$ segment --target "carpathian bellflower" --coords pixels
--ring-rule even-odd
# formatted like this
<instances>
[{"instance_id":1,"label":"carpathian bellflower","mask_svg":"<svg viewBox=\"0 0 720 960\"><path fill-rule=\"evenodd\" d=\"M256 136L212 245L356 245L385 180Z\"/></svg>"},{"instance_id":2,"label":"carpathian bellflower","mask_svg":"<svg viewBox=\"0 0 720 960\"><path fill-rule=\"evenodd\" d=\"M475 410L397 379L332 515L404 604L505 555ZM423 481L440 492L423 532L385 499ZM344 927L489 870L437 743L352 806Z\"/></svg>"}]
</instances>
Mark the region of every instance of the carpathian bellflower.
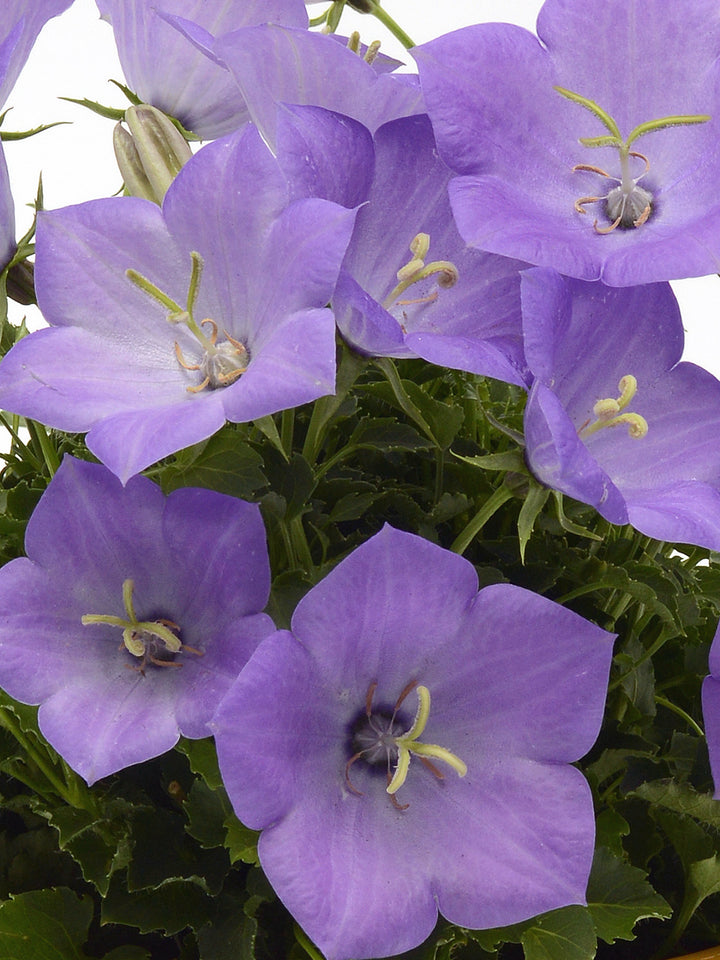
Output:
<instances>
[{"instance_id":1,"label":"carpathian bellflower","mask_svg":"<svg viewBox=\"0 0 720 960\"><path fill-rule=\"evenodd\" d=\"M720 152L716 149L720 119L720 11L714 0L686 0L681 4L657 0L607 0L590 6L585 0L546 0L537 19L537 37L517 25L481 23L449 34L415 49L423 90L443 158L460 175L451 186L453 208L461 235L473 246L556 269L568 276L622 286L717 273L720 257Z\"/></svg>"},{"instance_id":2,"label":"carpathian bellflower","mask_svg":"<svg viewBox=\"0 0 720 960\"><path fill-rule=\"evenodd\" d=\"M184 126L203 139L213 139L233 132L249 119L247 107L231 75L221 66L211 61L166 20L179 15L197 23L200 28L224 33L251 25L275 22L302 29L307 28L308 20L303 0L161 0L96 0L101 16L112 25L121 63L128 85L139 98L181 121Z\"/></svg>"},{"instance_id":3,"label":"carpathian bellflower","mask_svg":"<svg viewBox=\"0 0 720 960\"><path fill-rule=\"evenodd\" d=\"M292 619L292 632L280 631L263 641L220 707L213 723L222 775L237 814L248 826L262 830L258 848L262 867L283 902L329 960L389 956L415 947L431 933L439 911L453 923L476 928L506 925L566 904L583 903L593 851L594 823L590 787L572 763L589 750L600 729L613 637L574 613L524 589L505 584L478 589L476 572L468 561L421 538L387 526L351 554L301 600Z\"/></svg>"},{"instance_id":4,"label":"carpathian bellflower","mask_svg":"<svg viewBox=\"0 0 720 960\"><path fill-rule=\"evenodd\" d=\"M630 523L649 537L720 549L720 382L701 367L680 360L685 340L678 305L668 283L621 289L564 278L551 269L533 268L523 274L522 290L525 354L534 379L525 413L526 458L531 471L544 484L592 505L611 523Z\"/></svg>"},{"instance_id":5,"label":"carpathian bellflower","mask_svg":"<svg viewBox=\"0 0 720 960\"><path fill-rule=\"evenodd\" d=\"M162 208L135 196L100 200L41 214L38 218L36 284L39 305L51 328L31 334L14 347L0 364L0 406L66 431L88 431L87 447L123 480L167 455L210 436L228 420L243 423L335 391L335 324L328 304L352 229L355 212L319 198L291 201L287 179L255 129L249 126L235 134L206 145L185 165L167 191Z\"/></svg>"},{"instance_id":6,"label":"carpathian bellflower","mask_svg":"<svg viewBox=\"0 0 720 960\"><path fill-rule=\"evenodd\" d=\"M262 638L275 630L270 618L262 612L269 595L270 576L264 528L257 506L205 489L183 488L164 497L159 487L144 477L133 478L125 487L103 466L65 458L29 521L26 536L26 557L12 561L0 570L0 685L15 699L40 706L38 721L42 733L58 752L88 783L169 750L181 735L194 739L210 735L207 725L218 703Z\"/></svg>"}]
</instances>

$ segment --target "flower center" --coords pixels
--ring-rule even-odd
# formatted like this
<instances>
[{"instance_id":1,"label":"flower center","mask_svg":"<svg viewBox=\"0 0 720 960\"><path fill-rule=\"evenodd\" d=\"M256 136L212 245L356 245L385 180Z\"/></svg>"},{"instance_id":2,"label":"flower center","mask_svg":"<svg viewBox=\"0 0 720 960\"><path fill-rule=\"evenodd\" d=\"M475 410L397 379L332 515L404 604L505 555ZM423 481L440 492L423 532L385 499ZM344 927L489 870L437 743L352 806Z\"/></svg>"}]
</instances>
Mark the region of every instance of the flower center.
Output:
<instances>
[{"instance_id":1,"label":"flower center","mask_svg":"<svg viewBox=\"0 0 720 960\"><path fill-rule=\"evenodd\" d=\"M585 147L614 147L619 151L620 177L613 176L600 167L583 163L573 166L573 171L582 171L595 173L618 183L606 195L582 197L575 201L574 207L579 214L586 214L585 205L605 201L605 211L610 224L603 227L598 226L598 220L594 221L594 230L600 234L607 234L618 228L640 227L647 221L652 212L654 199L653 194L644 187L639 186L639 182L650 170L649 160L642 154L630 149L636 139L653 131L675 126L684 126L704 123L710 119L710 115L675 115L648 121L637 126L623 139L616 121L594 101L556 85L555 90L564 97L584 107L596 116L609 131L609 135L578 138ZM633 178L630 158L644 160L645 168L639 175Z\"/></svg>"},{"instance_id":2,"label":"flower center","mask_svg":"<svg viewBox=\"0 0 720 960\"><path fill-rule=\"evenodd\" d=\"M132 579L126 579L123 584L123 601L127 617L123 618L112 615L86 614L82 616L81 621L83 625L102 623L123 628L123 639L120 647L141 661L138 665L127 664L129 668L139 672L144 676L146 667L151 664L160 667L182 667L182 663L175 661L175 655L181 652L188 652L202 657L202 652L181 642L178 635L180 627L172 621L165 619L159 619L152 621L139 621L135 613L132 597L134 586Z\"/></svg>"},{"instance_id":3,"label":"flower center","mask_svg":"<svg viewBox=\"0 0 720 960\"><path fill-rule=\"evenodd\" d=\"M425 233L419 233L412 240L409 247L412 256L396 275L398 282L383 302L383 307L395 317L397 311L393 308L400 308L402 320L398 319L403 333L407 333L404 323L408 318L405 307L432 303L437 300L440 290L452 288L460 276L457 268L451 261L433 261L426 264L425 259L430 247L430 236ZM419 296L400 299L408 288L423 281L430 281L423 286L430 287Z\"/></svg>"},{"instance_id":4,"label":"flower center","mask_svg":"<svg viewBox=\"0 0 720 960\"><path fill-rule=\"evenodd\" d=\"M439 779L444 779L444 773L431 761L436 760L449 764L462 778L467 772L466 764L448 749L434 744L420 743L419 739L425 728L430 714L430 694L428 688L412 681L405 687L391 712L384 709L373 709L372 705L377 682L373 682L368 689L364 711L352 726L351 747L353 754L346 765L345 778L348 788L358 796L363 796L353 785L350 779L350 769L353 764L361 760L373 767L385 766L388 784L387 791L394 806L401 811L409 806L400 804L394 796L407 779L411 758L413 754ZM418 697L418 706L415 718L409 729L405 730L405 724L397 719L397 712L405 699L414 688Z\"/></svg>"},{"instance_id":5,"label":"flower center","mask_svg":"<svg viewBox=\"0 0 720 960\"><path fill-rule=\"evenodd\" d=\"M628 374L621 378L618 385L619 394L618 398L604 398L597 401L593 408L595 421L587 420L578 431L578 435L583 440L602 429L627 424L629 436L634 439L640 439L648 434L648 424L644 417L636 413L624 411L637 392L637 379L632 375Z\"/></svg>"},{"instance_id":6,"label":"flower center","mask_svg":"<svg viewBox=\"0 0 720 960\"><path fill-rule=\"evenodd\" d=\"M168 309L167 321L176 324L183 324L195 337L202 351L200 363L189 363L185 358L177 341L174 343L175 355L180 366L189 371L200 371L202 381L186 388L189 393L197 393L206 388L215 389L228 386L236 381L248 367L250 360L247 346L224 330L224 338L218 342L218 327L214 320L206 318L198 324L192 315L198 293L204 261L199 253L191 251L192 266L186 304L183 308L148 279L133 269L127 269L126 275L138 288ZM210 334L206 335L203 329L205 325L210 325Z\"/></svg>"}]
</instances>

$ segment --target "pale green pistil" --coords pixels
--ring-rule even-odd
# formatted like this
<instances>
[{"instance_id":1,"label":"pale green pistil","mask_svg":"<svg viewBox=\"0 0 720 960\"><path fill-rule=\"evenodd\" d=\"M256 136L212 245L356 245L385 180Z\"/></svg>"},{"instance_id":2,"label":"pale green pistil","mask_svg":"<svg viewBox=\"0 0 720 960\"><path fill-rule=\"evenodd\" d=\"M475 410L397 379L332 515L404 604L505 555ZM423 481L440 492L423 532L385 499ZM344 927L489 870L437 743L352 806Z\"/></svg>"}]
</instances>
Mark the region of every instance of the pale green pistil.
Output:
<instances>
[{"instance_id":1,"label":"pale green pistil","mask_svg":"<svg viewBox=\"0 0 720 960\"><path fill-rule=\"evenodd\" d=\"M149 663L164 667L181 667L182 664L174 660L175 654L185 651L201 656L201 652L182 643L176 633L178 626L170 621L162 619L151 621L140 621L136 615L132 599L134 584L132 579L125 579L122 589L126 618L111 615L89 614L81 616L82 625L97 624L106 624L122 628L122 645L131 655L141 660L140 666L132 668L144 674L144 669Z\"/></svg>"},{"instance_id":2,"label":"pale green pistil","mask_svg":"<svg viewBox=\"0 0 720 960\"><path fill-rule=\"evenodd\" d=\"M444 774L432 761L440 761L450 766L462 778L467 772L467 766L461 759L445 747L418 741L426 727L430 712L430 694L427 687L411 682L398 698L392 713L372 710L372 701L377 684L373 683L369 688L366 700L365 719L355 731L352 742L355 753L347 763L345 777L348 788L357 795L362 795L351 783L349 773L351 766L361 758L370 766L387 765L387 793L398 810L407 808L397 802L395 795L407 779L411 756L415 754L438 779L444 779ZM418 698L417 712L411 727L403 732L400 722L396 720L397 712L405 697L415 688Z\"/></svg>"},{"instance_id":3,"label":"pale green pistil","mask_svg":"<svg viewBox=\"0 0 720 960\"><path fill-rule=\"evenodd\" d=\"M631 375L623 376L618 384L619 396L615 398L604 398L597 401L592 409L595 417L595 422L588 421L578 430L579 438L584 439L605 428L623 425L627 426L629 436L634 439L640 439L648 434L648 424L644 417L636 413L630 412L625 409L634 397L637 391L637 379Z\"/></svg>"},{"instance_id":4,"label":"pale green pistil","mask_svg":"<svg viewBox=\"0 0 720 960\"><path fill-rule=\"evenodd\" d=\"M645 134L670 127L700 124L710 120L710 115L673 115L645 122L636 126L624 140L616 121L594 101L560 86L555 86L555 90L564 97L582 106L596 116L609 131L609 135L579 138L579 142L587 147L614 147L618 150L620 165L620 177L614 177L601 168L587 164L578 164L573 167L574 171L592 172L615 181L619 184L603 196L580 197L575 203L577 213L586 214L585 204L606 201L606 215L611 222L608 227L599 227L597 219L593 224L596 232L603 234L610 233L618 227L641 227L651 215L654 197L650 191L639 185L639 181L646 175L651 166L646 156L631 149L632 143ZM645 168L639 176L632 177L631 158L644 161Z\"/></svg>"},{"instance_id":5,"label":"pale green pistil","mask_svg":"<svg viewBox=\"0 0 720 960\"><path fill-rule=\"evenodd\" d=\"M189 393L197 393L206 388L215 389L233 384L246 370L250 360L246 345L232 337L225 330L225 339L218 341L218 325L210 318L203 319L198 325L192 314L198 294L203 265L203 259L197 251L191 251L192 266L186 305L182 307L148 279L134 269L128 269L125 274L133 284L168 310L167 321L176 324L184 324L196 338L203 352L200 363L187 363L176 340L174 347L177 360L181 367L190 371L200 371L202 378L199 383L186 388ZM203 329L208 324L210 328L210 335L206 334Z\"/></svg>"}]
</instances>

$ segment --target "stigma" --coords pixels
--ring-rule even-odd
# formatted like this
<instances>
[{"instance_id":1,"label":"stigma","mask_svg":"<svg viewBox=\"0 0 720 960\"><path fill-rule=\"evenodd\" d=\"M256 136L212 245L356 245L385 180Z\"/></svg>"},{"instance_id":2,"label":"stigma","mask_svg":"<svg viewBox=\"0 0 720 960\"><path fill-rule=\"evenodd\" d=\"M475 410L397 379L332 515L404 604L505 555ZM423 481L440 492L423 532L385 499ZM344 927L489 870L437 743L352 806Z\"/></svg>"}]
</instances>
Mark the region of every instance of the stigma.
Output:
<instances>
[{"instance_id":1,"label":"stigma","mask_svg":"<svg viewBox=\"0 0 720 960\"><path fill-rule=\"evenodd\" d=\"M638 228L647 222L653 212L654 194L645 186L640 186L639 182L650 171L650 162L646 156L631 149L632 144L640 137L648 133L670 127L701 124L710 120L710 115L672 115L638 124L624 140L618 125L608 113L593 100L556 85L555 90L564 97L582 106L596 116L609 131L608 135L579 138L579 142L585 147L615 147L618 151L620 176L614 176L598 166L582 163L574 165L573 172L581 171L594 173L607 179L616 181L617 185L603 195L582 197L575 201L574 208L580 214L586 214L585 206L592 203L605 202L605 212L610 225L599 226L599 220L595 220L593 225L597 234L608 234L619 228ZM638 176L633 176L631 159L644 161L644 169Z\"/></svg>"},{"instance_id":2,"label":"stigma","mask_svg":"<svg viewBox=\"0 0 720 960\"><path fill-rule=\"evenodd\" d=\"M162 618L151 621L139 621L136 615L133 602L134 581L128 578L123 583L122 592L126 618L111 615L89 614L82 616L81 621L83 625L97 624L101 623L122 628L122 642L119 647L140 661L138 665L128 664L129 668L135 670L145 676L145 670L150 664L160 667L182 667L183 664L175 659L176 653L187 652L200 656L204 655L201 651L182 643L178 635L180 627L172 621Z\"/></svg>"},{"instance_id":3,"label":"stigma","mask_svg":"<svg viewBox=\"0 0 720 960\"><path fill-rule=\"evenodd\" d=\"M410 768L411 757L416 756L424 766L439 780L444 780L444 773L433 761L441 762L449 766L462 778L467 774L467 766L458 756L445 747L420 741L430 715L431 699L429 689L413 680L405 688L396 702L393 711L373 709L373 700L377 683L373 682L368 689L364 716L353 726L352 747L355 752L346 765L345 780L349 789L357 795L362 795L353 785L350 779L350 767L360 759L371 766L386 766L387 792L396 809L405 810L408 805L400 805L395 795L406 782ZM413 689L418 697L416 716L407 730L397 717L398 709Z\"/></svg>"},{"instance_id":4,"label":"stigma","mask_svg":"<svg viewBox=\"0 0 720 960\"><path fill-rule=\"evenodd\" d=\"M198 393L206 389L214 390L232 385L247 369L251 358L246 345L225 331L223 337L219 338L218 324L209 317L199 323L194 319L193 312L199 289L203 266L203 259L199 253L193 250L190 255L192 266L185 308L180 305L143 275L132 269L126 270L126 275L133 284L168 310L167 322L184 326L195 338L200 355L199 362L188 362L178 342L174 343L175 356L180 366L187 371L199 371L201 381L186 388L188 393ZM209 333L205 332L204 327L209 325Z\"/></svg>"},{"instance_id":5,"label":"stigma","mask_svg":"<svg viewBox=\"0 0 720 960\"><path fill-rule=\"evenodd\" d=\"M628 374L621 378L618 384L619 395L615 398L611 397L599 399L594 405L593 410L595 421L587 420L578 431L578 435L583 440L604 428L626 425L628 430L628 435L634 439L640 439L646 436L649 428L646 419L639 414L625 410L637 392L637 379L632 375Z\"/></svg>"}]
</instances>

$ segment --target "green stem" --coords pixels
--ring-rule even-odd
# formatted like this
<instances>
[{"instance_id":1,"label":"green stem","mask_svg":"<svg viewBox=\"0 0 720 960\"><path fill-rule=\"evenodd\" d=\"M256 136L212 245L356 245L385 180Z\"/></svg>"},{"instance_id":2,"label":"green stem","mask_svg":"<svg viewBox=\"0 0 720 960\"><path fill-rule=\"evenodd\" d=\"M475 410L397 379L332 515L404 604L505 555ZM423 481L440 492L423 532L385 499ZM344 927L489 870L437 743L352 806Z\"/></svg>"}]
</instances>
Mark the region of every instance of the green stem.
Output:
<instances>
[{"instance_id":1,"label":"green stem","mask_svg":"<svg viewBox=\"0 0 720 960\"><path fill-rule=\"evenodd\" d=\"M54 792L72 806L77 806L77 795L76 791L68 789L68 784L58 776L52 766L33 744L31 738L26 735L7 709L0 709L0 726L4 727L17 741L21 746L30 760L35 764L52 788ZM33 786L37 785L27 784Z\"/></svg>"},{"instance_id":2,"label":"green stem","mask_svg":"<svg viewBox=\"0 0 720 960\"><path fill-rule=\"evenodd\" d=\"M681 708L664 697L656 693L654 698L656 703L663 706L675 713L685 721L700 737L704 739L705 735L704 731L694 719Z\"/></svg>"},{"instance_id":3,"label":"green stem","mask_svg":"<svg viewBox=\"0 0 720 960\"><path fill-rule=\"evenodd\" d=\"M395 397L400 407L420 428L436 447L440 446L429 425L418 408L405 391L396 367L389 357L375 358L375 363L386 378L392 389Z\"/></svg>"},{"instance_id":4,"label":"green stem","mask_svg":"<svg viewBox=\"0 0 720 960\"><path fill-rule=\"evenodd\" d=\"M368 363L367 359L343 344L337 374L335 395L320 398L315 402L301 454L310 465L314 466L323 444L327 429L338 410L350 392L360 374Z\"/></svg>"},{"instance_id":5,"label":"green stem","mask_svg":"<svg viewBox=\"0 0 720 960\"><path fill-rule=\"evenodd\" d=\"M22 459L31 464L36 471L41 471L42 467L42 463L34 454L30 448L21 438L16 428L8 422L4 415L0 413L0 420L12 437L16 446L24 453ZM13 417L14 420L18 418Z\"/></svg>"},{"instance_id":6,"label":"green stem","mask_svg":"<svg viewBox=\"0 0 720 960\"><path fill-rule=\"evenodd\" d=\"M60 462L57 452L50 439L44 426L41 424L31 420L26 421L27 428L30 434L36 441L40 447L50 478L53 477L59 466Z\"/></svg>"},{"instance_id":7,"label":"green stem","mask_svg":"<svg viewBox=\"0 0 720 960\"><path fill-rule=\"evenodd\" d=\"M283 411L281 417L281 428L280 432L282 445L288 458L292 451L294 431L294 426L295 410L292 408Z\"/></svg>"},{"instance_id":8,"label":"green stem","mask_svg":"<svg viewBox=\"0 0 720 960\"><path fill-rule=\"evenodd\" d=\"M505 502L512 498L513 493L503 482L485 502L483 506L459 535L453 543L450 550L462 555L470 543L485 524Z\"/></svg>"},{"instance_id":9,"label":"green stem","mask_svg":"<svg viewBox=\"0 0 720 960\"><path fill-rule=\"evenodd\" d=\"M302 516L294 516L290 522L289 527L290 537L293 544L294 551L300 566L308 575L314 569L314 565L311 553L302 521Z\"/></svg>"},{"instance_id":10,"label":"green stem","mask_svg":"<svg viewBox=\"0 0 720 960\"><path fill-rule=\"evenodd\" d=\"M370 13L386 27L407 50L415 46L414 42L409 36L385 10L377 2L373 2Z\"/></svg>"}]
</instances>

